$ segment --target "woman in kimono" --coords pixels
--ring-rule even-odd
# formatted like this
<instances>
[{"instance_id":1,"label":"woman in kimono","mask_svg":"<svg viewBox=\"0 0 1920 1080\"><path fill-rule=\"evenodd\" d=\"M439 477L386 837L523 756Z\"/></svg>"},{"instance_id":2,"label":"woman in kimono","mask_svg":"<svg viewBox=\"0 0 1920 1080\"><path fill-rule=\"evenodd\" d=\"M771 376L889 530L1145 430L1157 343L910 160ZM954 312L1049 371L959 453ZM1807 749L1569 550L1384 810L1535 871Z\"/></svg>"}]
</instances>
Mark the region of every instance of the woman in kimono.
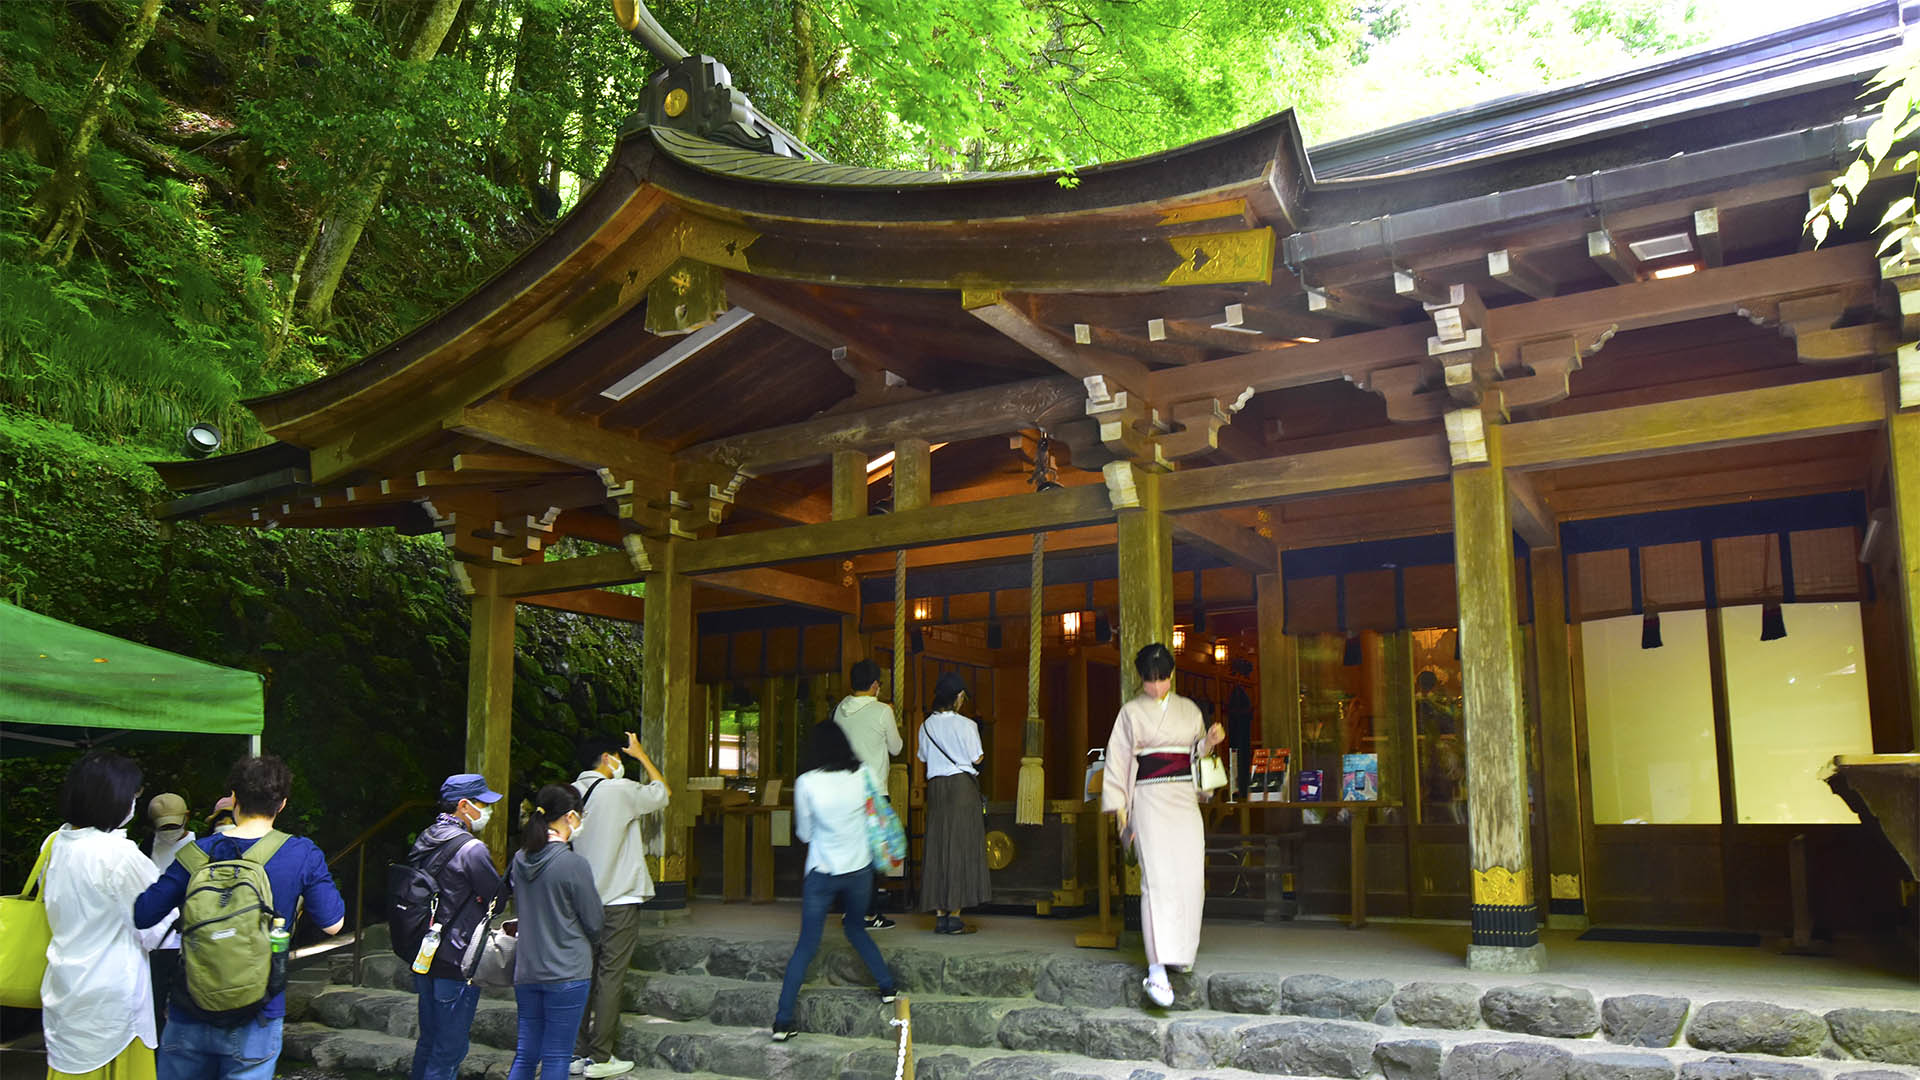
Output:
<instances>
[{"instance_id":1,"label":"woman in kimono","mask_svg":"<svg viewBox=\"0 0 1920 1080\"><path fill-rule=\"evenodd\" d=\"M1226 738L1220 724L1206 725L1194 701L1171 692L1175 660L1166 646L1156 643L1144 647L1133 660L1142 682L1139 694L1120 709L1108 741L1101 809L1116 813L1122 838L1132 836L1141 869L1141 918L1149 970L1142 987L1155 1003L1166 1008L1174 1001L1166 967L1191 967L1197 951L1204 897L1204 834L1191 765L1195 752L1206 753Z\"/></svg>"}]
</instances>

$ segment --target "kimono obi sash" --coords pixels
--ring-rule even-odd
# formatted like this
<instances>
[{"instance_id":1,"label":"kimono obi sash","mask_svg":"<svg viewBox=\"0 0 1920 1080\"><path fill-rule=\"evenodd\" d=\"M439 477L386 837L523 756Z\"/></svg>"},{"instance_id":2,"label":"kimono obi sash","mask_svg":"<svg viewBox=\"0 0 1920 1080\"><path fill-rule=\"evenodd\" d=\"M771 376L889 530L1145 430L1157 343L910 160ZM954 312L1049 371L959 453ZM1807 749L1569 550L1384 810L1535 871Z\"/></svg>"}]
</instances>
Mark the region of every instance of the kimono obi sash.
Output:
<instances>
[{"instance_id":1,"label":"kimono obi sash","mask_svg":"<svg viewBox=\"0 0 1920 1080\"><path fill-rule=\"evenodd\" d=\"M1148 747L1137 754L1135 784L1141 784L1191 779L1191 749L1186 747Z\"/></svg>"}]
</instances>

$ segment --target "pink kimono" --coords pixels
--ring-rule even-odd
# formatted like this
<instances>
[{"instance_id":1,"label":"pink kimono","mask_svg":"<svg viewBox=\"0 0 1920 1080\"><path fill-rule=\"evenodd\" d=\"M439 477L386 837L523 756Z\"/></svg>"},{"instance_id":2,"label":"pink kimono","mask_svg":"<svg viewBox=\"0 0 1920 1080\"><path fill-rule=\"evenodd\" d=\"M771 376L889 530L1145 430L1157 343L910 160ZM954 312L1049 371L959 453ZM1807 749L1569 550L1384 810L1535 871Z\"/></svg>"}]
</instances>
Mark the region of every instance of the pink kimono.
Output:
<instances>
[{"instance_id":1,"label":"pink kimono","mask_svg":"<svg viewBox=\"0 0 1920 1080\"><path fill-rule=\"evenodd\" d=\"M1141 915L1148 962L1181 967L1193 965L1197 951L1204 900L1204 833L1196 789L1184 761L1204 732L1203 716L1192 700L1171 692L1163 701L1141 694L1125 704L1117 717L1108 743L1102 794L1102 811L1125 809L1136 835L1142 882Z\"/></svg>"}]
</instances>

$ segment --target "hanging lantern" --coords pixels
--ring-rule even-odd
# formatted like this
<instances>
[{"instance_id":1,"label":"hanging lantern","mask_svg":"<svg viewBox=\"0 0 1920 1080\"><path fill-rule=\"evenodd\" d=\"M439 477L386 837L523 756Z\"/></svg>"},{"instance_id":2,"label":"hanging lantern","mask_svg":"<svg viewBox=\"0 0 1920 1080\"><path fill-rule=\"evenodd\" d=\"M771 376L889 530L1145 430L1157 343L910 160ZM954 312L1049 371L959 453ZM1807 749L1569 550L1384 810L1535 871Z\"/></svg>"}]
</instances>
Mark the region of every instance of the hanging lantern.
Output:
<instances>
[{"instance_id":1,"label":"hanging lantern","mask_svg":"<svg viewBox=\"0 0 1920 1080\"><path fill-rule=\"evenodd\" d=\"M1185 627L1175 626L1172 631L1170 645L1171 651L1177 654L1185 650L1187 633Z\"/></svg>"},{"instance_id":2,"label":"hanging lantern","mask_svg":"<svg viewBox=\"0 0 1920 1080\"><path fill-rule=\"evenodd\" d=\"M1080 635L1082 622L1082 616L1079 611L1062 613L1061 618L1061 627L1062 637L1069 642L1077 641Z\"/></svg>"},{"instance_id":3,"label":"hanging lantern","mask_svg":"<svg viewBox=\"0 0 1920 1080\"><path fill-rule=\"evenodd\" d=\"M1213 659L1216 664L1223 665L1227 663L1229 650L1226 640L1218 640L1214 643L1213 650Z\"/></svg>"},{"instance_id":4,"label":"hanging lantern","mask_svg":"<svg viewBox=\"0 0 1920 1080\"><path fill-rule=\"evenodd\" d=\"M914 601L912 612L915 621L928 621L932 615L932 607L930 598L923 598Z\"/></svg>"}]
</instances>

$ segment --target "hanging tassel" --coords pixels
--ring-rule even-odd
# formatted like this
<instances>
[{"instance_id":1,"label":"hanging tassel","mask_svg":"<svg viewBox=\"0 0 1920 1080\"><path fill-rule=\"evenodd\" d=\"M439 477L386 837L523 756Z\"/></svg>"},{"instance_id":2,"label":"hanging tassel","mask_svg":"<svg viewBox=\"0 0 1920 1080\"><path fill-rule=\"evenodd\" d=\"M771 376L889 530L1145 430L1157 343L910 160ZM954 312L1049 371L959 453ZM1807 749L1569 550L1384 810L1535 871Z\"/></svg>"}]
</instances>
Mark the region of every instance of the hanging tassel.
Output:
<instances>
[{"instance_id":1,"label":"hanging tassel","mask_svg":"<svg viewBox=\"0 0 1920 1080\"><path fill-rule=\"evenodd\" d=\"M1039 711L1039 691L1042 653L1043 609L1044 533L1036 533L1033 538L1031 559L1029 604L1028 709L1025 729L1024 752L1019 770L1015 815L1016 825L1039 825L1043 822L1045 792L1043 726Z\"/></svg>"}]
</instances>

